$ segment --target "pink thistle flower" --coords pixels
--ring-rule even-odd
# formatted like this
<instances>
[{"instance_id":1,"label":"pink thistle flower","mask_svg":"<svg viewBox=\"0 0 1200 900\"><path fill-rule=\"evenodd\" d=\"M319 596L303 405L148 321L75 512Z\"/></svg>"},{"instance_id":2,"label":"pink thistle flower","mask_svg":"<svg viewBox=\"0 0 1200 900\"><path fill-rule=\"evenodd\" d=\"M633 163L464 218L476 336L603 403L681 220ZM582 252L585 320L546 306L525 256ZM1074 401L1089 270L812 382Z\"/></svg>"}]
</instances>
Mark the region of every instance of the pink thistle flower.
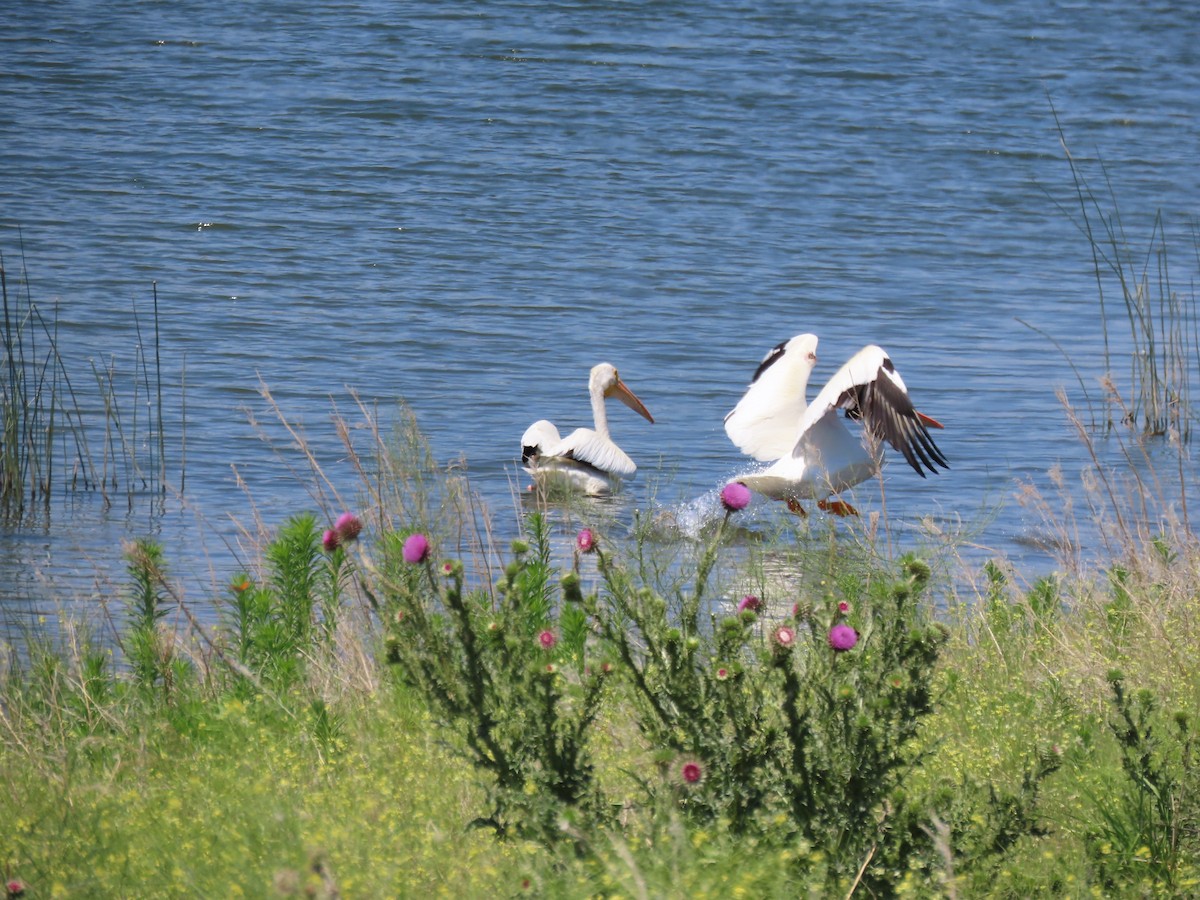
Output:
<instances>
[{"instance_id":1,"label":"pink thistle flower","mask_svg":"<svg viewBox=\"0 0 1200 900\"><path fill-rule=\"evenodd\" d=\"M724 487L720 494L721 503L726 510L730 512L742 510L749 504L751 497L750 490L743 484L739 482L731 482Z\"/></svg>"},{"instance_id":2,"label":"pink thistle flower","mask_svg":"<svg viewBox=\"0 0 1200 900\"><path fill-rule=\"evenodd\" d=\"M754 612L760 611L762 607L762 602L758 597L751 595L747 595L742 598L738 605L737 610L739 613L747 610Z\"/></svg>"},{"instance_id":3,"label":"pink thistle flower","mask_svg":"<svg viewBox=\"0 0 1200 900\"><path fill-rule=\"evenodd\" d=\"M794 645L796 641L796 633L794 629L787 625L778 627L773 633L772 638L775 646L781 650L790 650Z\"/></svg>"},{"instance_id":4,"label":"pink thistle flower","mask_svg":"<svg viewBox=\"0 0 1200 900\"><path fill-rule=\"evenodd\" d=\"M828 637L829 643L833 650L840 652L848 651L854 647L858 641L858 633L851 626L844 624L837 624L831 629Z\"/></svg>"},{"instance_id":5,"label":"pink thistle flower","mask_svg":"<svg viewBox=\"0 0 1200 900\"><path fill-rule=\"evenodd\" d=\"M402 556L405 562L412 564L424 562L429 558L431 548L427 537L419 532L411 535L405 540L402 551Z\"/></svg>"},{"instance_id":6,"label":"pink thistle flower","mask_svg":"<svg viewBox=\"0 0 1200 900\"><path fill-rule=\"evenodd\" d=\"M549 651L553 649L557 643L557 637L551 630L543 630L538 637L539 643L544 650Z\"/></svg>"},{"instance_id":7,"label":"pink thistle flower","mask_svg":"<svg viewBox=\"0 0 1200 900\"><path fill-rule=\"evenodd\" d=\"M596 543L595 537L590 528L584 528L579 531L576 540L576 545L580 552L586 553L590 553L595 549Z\"/></svg>"},{"instance_id":8,"label":"pink thistle flower","mask_svg":"<svg viewBox=\"0 0 1200 900\"><path fill-rule=\"evenodd\" d=\"M681 768L680 773L684 781L688 784L694 784L699 782L703 775L703 770L699 763L692 761L688 761L683 764Z\"/></svg>"},{"instance_id":9,"label":"pink thistle flower","mask_svg":"<svg viewBox=\"0 0 1200 900\"><path fill-rule=\"evenodd\" d=\"M327 552L333 552L340 544L339 538L335 529L328 529L324 531L322 538L322 545Z\"/></svg>"},{"instance_id":10,"label":"pink thistle flower","mask_svg":"<svg viewBox=\"0 0 1200 900\"><path fill-rule=\"evenodd\" d=\"M717 668L715 674L718 681L726 681L730 676L729 669L723 666Z\"/></svg>"},{"instance_id":11,"label":"pink thistle flower","mask_svg":"<svg viewBox=\"0 0 1200 900\"><path fill-rule=\"evenodd\" d=\"M25 892L26 886L23 882L18 879L11 879L6 882L6 890L8 898L14 898L23 896Z\"/></svg>"},{"instance_id":12,"label":"pink thistle flower","mask_svg":"<svg viewBox=\"0 0 1200 900\"><path fill-rule=\"evenodd\" d=\"M443 576L449 577L454 574L454 566L452 562L446 561L448 562L443 563L441 571L442 571Z\"/></svg>"},{"instance_id":13,"label":"pink thistle flower","mask_svg":"<svg viewBox=\"0 0 1200 900\"><path fill-rule=\"evenodd\" d=\"M351 512L344 512L336 521L334 527L340 540L344 542L350 542L358 538L363 526L361 520Z\"/></svg>"},{"instance_id":14,"label":"pink thistle flower","mask_svg":"<svg viewBox=\"0 0 1200 900\"><path fill-rule=\"evenodd\" d=\"M844 614L850 611L850 606L848 602L843 600L838 603L837 607L839 612Z\"/></svg>"}]
</instances>

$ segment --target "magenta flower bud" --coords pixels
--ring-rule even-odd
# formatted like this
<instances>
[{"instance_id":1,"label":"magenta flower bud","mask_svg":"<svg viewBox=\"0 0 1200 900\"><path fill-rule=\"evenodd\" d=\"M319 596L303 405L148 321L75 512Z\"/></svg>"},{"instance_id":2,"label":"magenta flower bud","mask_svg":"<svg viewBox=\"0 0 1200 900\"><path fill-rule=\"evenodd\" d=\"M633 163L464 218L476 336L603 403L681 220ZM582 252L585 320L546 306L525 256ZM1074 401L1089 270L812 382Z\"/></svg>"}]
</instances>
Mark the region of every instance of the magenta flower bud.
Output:
<instances>
[{"instance_id":1,"label":"magenta flower bud","mask_svg":"<svg viewBox=\"0 0 1200 900\"><path fill-rule=\"evenodd\" d=\"M340 540L344 542L349 542L355 540L361 532L363 526L361 521L357 516L350 512L344 512L336 521L334 527Z\"/></svg>"},{"instance_id":2,"label":"magenta flower bud","mask_svg":"<svg viewBox=\"0 0 1200 900\"><path fill-rule=\"evenodd\" d=\"M700 781L703 775L703 770L698 762L690 761L683 764L680 771L682 777L685 782L689 784L694 784Z\"/></svg>"},{"instance_id":3,"label":"magenta flower bud","mask_svg":"<svg viewBox=\"0 0 1200 900\"><path fill-rule=\"evenodd\" d=\"M328 529L324 531L322 538L322 545L327 552L332 552L338 547L340 543L337 532L333 529Z\"/></svg>"},{"instance_id":4,"label":"magenta flower bud","mask_svg":"<svg viewBox=\"0 0 1200 900\"><path fill-rule=\"evenodd\" d=\"M577 536L576 544L579 550L584 553L590 553L595 549L596 543L594 533L588 528L582 528Z\"/></svg>"},{"instance_id":5,"label":"magenta flower bud","mask_svg":"<svg viewBox=\"0 0 1200 900\"><path fill-rule=\"evenodd\" d=\"M731 482L722 489L720 496L721 502L725 509L730 512L742 510L749 504L751 497L751 492L745 485L739 482Z\"/></svg>"},{"instance_id":6,"label":"magenta flower bud","mask_svg":"<svg viewBox=\"0 0 1200 900\"><path fill-rule=\"evenodd\" d=\"M403 546L402 555L405 562L412 564L424 562L429 558L431 548L428 539L422 533L416 533L409 536L405 541Z\"/></svg>"},{"instance_id":7,"label":"magenta flower bud","mask_svg":"<svg viewBox=\"0 0 1200 900\"><path fill-rule=\"evenodd\" d=\"M557 643L557 637L551 630L543 630L538 637L539 642L542 648L547 651L552 650Z\"/></svg>"},{"instance_id":8,"label":"magenta flower bud","mask_svg":"<svg viewBox=\"0 0 1200 900\"><path fill-rule=\"evenodd\" d=\"M796 639L796 633L794 629L788 626L780 626L773 632L772 637L773 642L777 648L784 651L789 650L794 646Z\"/></svg>"},{"instance_id":9,"label":"magenta flower bud","mask_svg":"<svg viewBox=\"0 0 1200 900\"><path fill-rule=\"evenodd\" d=\"M747 595L742 598L738 605L737 609L738 613L748 610L755 612L761 611L762 606L762 602L758 597L751 595Z\"/></svg>"},{"instance_id":10,"label":"magenta flower bud","mask_svg":"<svg viewBox=\"0 0 1200 900\"><path fill-rule=\"evenodd\" d=\"M837 652L843 652L851 649L858 643L858 633L851 626L844 624L837 624L831 629L828 638L830 646Z\"/></svg>"}]
</instances>

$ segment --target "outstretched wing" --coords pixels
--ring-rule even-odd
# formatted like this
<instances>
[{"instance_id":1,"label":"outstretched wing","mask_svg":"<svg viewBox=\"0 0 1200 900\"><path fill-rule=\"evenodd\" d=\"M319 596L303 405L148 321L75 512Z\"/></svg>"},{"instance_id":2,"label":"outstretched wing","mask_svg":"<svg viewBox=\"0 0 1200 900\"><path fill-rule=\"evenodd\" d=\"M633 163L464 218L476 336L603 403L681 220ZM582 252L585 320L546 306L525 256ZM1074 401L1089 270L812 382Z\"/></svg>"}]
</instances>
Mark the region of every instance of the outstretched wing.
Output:
<instances>
[{"instance_id":1,"label":"outstretched wing","mask_svg":"<svg viewBox=\"0 0 1200 900\"><path fill-rule=\"evenodd\" d=\"M806 408L805 397L809 373L815 360L816 338L811 335L799 335L777 345L766 354L755 372L750 385L738 404L724 418L724 427L731 441L743 452L761 461L772 461L787 455L796 441L799 424Z\"/></svg>"},{"instance_id":2,"label":"outstretched wing","mask_svg":"<svg viewBox=\"0 0 1200 900\"><path fill-rule=\"evenodd\" d=\"M925 478L925 469L936 474L937 466L948 469L948 462L931 437L928 426L941 427L936 421L917 412L909 398L906 386L887 354L880 346L869 345L858 352L833 376L809 406L802 421L800 437L792 451L793 456L803 456L810 432L819 421L832 410L841 408L849 419L859 420L872 438L886 442L902 455L917 473Z\"/></svg>"}]
</instances>

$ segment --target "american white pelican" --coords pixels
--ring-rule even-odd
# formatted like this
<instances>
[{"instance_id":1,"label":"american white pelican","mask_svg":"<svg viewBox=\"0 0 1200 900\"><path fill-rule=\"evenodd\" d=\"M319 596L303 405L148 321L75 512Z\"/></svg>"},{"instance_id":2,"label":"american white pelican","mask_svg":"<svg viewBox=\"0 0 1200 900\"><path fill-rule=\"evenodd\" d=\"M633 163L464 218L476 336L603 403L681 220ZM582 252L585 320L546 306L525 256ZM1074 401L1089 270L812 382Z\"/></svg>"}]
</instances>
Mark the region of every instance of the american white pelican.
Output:
<instances>
[{"instance_id":1,"label":"american white pelican","mask_svg":"<svg viewBox=\"0 0 1200 900\"><path fill-rule=\"evenodd\" d=\"M767 497L786 501L792 510L803 514L800 499L816 499L820 508L839 514L856 514L856 510L845 501L826 499L877 474L882 462L882 441L888 441L921 476L950 466L930 436L928 427L942 428L939 422L914 410L905 385L884 349L871 344L854 355L829 381L810 405L806 401L808 380L816 362L817 336L802 333L774 347L762 360L745 395L725 418L725 430L735 445L759 461L773 461L771 466L733 478ZM853 435L836 412L840 409L862 425L863 434Z\"/></svg>"},{"instance_id":2,"label":"american white pelican","mask_svg":"<svg viewBox=\"0 0 1200 900\"><path fill-rule=\"evenodd\" d=\"M528 428L522 438L522 461L537 485L543 489L564 488L570 490L581 490L590 495L602 495L618 490L622 478L632 478L636 472L636 463L610 438L605 403L607 397L615 397L653 423L653 418L641 401L620 379L616 368L608 363L601 363L592 368L589 379L589 389L595 429L578 428L562 439L556 427L547 420L539 420Z\"/></svg>"}]
</instances>

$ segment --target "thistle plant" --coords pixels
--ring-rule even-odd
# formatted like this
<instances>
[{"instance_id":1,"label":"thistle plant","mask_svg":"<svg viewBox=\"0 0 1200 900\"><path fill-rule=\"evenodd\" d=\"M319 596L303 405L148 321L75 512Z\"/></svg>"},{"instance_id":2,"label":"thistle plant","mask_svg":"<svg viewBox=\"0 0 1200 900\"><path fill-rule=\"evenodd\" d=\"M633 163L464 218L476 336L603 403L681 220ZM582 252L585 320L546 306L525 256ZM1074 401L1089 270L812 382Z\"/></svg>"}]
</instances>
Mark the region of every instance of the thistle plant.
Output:
<instances>
[{"instance_id":1,"label":"thistle plant","mask_svg":"<svg viewBox=\"0 0 1200 900\"><path fill-rule=\"evenodd\" d=\"M553 845L563 840L562 817L574 818L581 827L606 824L608 812L594 773L590 740L610 667L591 655L576 577L572 572L557 578L550 567L549 528L543 516L530 516L531 542L514 540L511 559L497 585L467 590L460 560L435 561L432 542L422 533L388 535L382 542L381 580L365 589L387 624L387 657L405 681L424 694L434 712L461 740L460 749L483 774L490 810L473 822L505 836L527 837Z\"/></svg>"},{"instance_id":2,"label":"thistle plant","mask_svg":"<svg viewBox=\"0 0 1200 900\"><path fill-rule=\"evenodd\" d=\"M930 575L928 566L914 557L902 558L898 576L865 582L843 577L843 594L796 602L791 614L768 621L757 598L744 598L735 614L724 616L702 602L730 520L746 505L741 493L728 487L721 494L726 513L698 558L695 584L668 600L634 579L602 545L594 547L602 585L582 602L633 688L641 731L659 752L667 789L694 824L718 824L736 834L794 838L821 852L831 884L885 885L893 875L886 866L911 852L914 833L901 782L920 757L915 740L923 718L933 709L932 675L945 631L922 618L917 600ZM646 789L660 794L663 790L646 779Z\"/></svg>"},{"instance_id":3,"label":"thistle plant","mask_svg":"<svg viewBox=\"0 0 1200 900\"><path fill-rule=\"evenodd\" d=\"M755 676L758 671L749 648L757 615L750 608L719 623L712 618L709 629L702 629L701 610L709 578L730 517L749 502L748 491L741 485L729 485L722 494L726 512L696 564L696 577L690 591L679 590L670 602L649 586L638 583L597 540L592 547L604 588L582 599L583 605L615 658L619 659L622 677L631 683L640 728L657 752L667 791L679 790L679 805L699 821L725 820L733 832L744 833L767 807L774 787L760 775L779 752L782 736L771 708L773 699ZM643 778L642 786L652 797L660 791L657 783Z\"/></svg>"},{"instance_id":4,"label":"thistle plant","mask_svg":"<svg viewBox=\"0 0 1200 900\"><path fill-rule=\"evenodd\" d=\"M830 597L810 610L801 605L796 609L797 626L809 633L807 651L776 658L784 696L783 710L790 758L776 759L777 775L786 787L792 820L806 840L825 849L840 877L857 872L867 890L884 886L893 875L888 870L911 852L910 811L902 783L921 758L917 740L922 722L933 710L932 681L939 648L947 636L941 625L925 621L917 602L930 574L927 564L911 555L900 559L898 575L857 586L841 599Z\"/></svg>"}]
</instances>

